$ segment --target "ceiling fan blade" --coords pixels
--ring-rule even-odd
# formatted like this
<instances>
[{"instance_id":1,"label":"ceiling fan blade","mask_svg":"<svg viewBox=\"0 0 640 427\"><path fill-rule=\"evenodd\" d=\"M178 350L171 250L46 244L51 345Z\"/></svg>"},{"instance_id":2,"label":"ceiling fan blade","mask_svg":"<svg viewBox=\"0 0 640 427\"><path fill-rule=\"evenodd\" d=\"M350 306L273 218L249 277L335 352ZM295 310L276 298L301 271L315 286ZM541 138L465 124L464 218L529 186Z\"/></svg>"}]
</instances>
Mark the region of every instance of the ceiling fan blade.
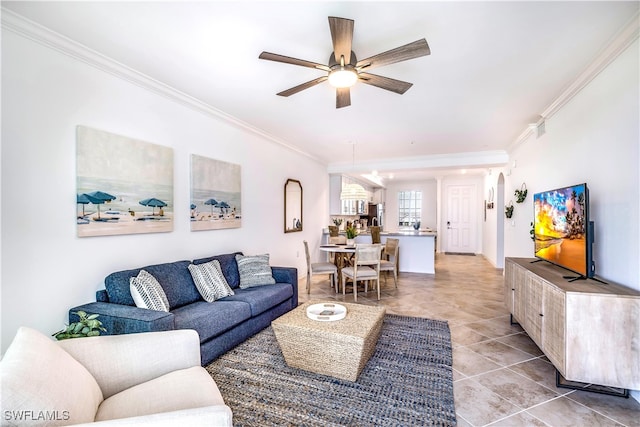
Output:
<instances>
[{"instance_id":1,"label":"ceiling fan blade","mask_svg":"<svg viewBox=\"0 0 640 427\"><path fill-rule=\"evenodd\" d=\"M350 88L346 87L348 88L336 88L336 108L341 108L346 107L351 105L350 98Z\"/></svg>"},{"instance_id":2,"label":"ceiling fan blade","mask_svg":"<svg viewBox=\"0 0 640 427\"><path fill-rule=\"evenodd\" d=\"M428 55L431 53L428 45L426 39L421 39L403 46L396 48L362 60L357 62L356 67L359 70L369 70L378 67L416 58L419 57Z\"/></svg>"},{"instance_id":3,"label":"ceiling fan blade","mask_svg":"<svg viewBox=\"0 0 640 427\"><path fill-rule=\"evenodd\" d=\"M287 97L293 95L303 90L307 89L325 81L328 77L323 75L322 77L309 81L276 94L280 96Z\"/></svg>"},{"instance_id":4,"label":"ceiling fan blade","mask_svg":"<svg viewBox=\"0 0 640 427\"><path fill-rule=\"evenodd\" d=\"M308 61L281 55L268 52L262 52L259 56L260 59L268 60L306 67L319 69L325 71L330 71L329 67L325 65Z\"/></svg>"},{"instance_id":5,"label":"ceiling fan blade","mask_svg":"<svg viewBox=\"0 0 640 427\"><path fill-rule=\"evenodd\" d=\"M368 73L359 73L359 81L374 86L394 92L399 94L403 94L414 84L390 78L372 74Z\"/></svg>"},{"instance_id":6,"label":"ceiling fan blade","mask_svg":"<svg viewBox=\"0 0 640 427\"><path fill-rule=\"evenodd\" d=\"M328 17L334 50L335 61L340 64L340 58L344 55L344 63L349 65L351 57L351 53L354 25L354 21L349 19L334 17Z\"/></svg>"}]
</instances>

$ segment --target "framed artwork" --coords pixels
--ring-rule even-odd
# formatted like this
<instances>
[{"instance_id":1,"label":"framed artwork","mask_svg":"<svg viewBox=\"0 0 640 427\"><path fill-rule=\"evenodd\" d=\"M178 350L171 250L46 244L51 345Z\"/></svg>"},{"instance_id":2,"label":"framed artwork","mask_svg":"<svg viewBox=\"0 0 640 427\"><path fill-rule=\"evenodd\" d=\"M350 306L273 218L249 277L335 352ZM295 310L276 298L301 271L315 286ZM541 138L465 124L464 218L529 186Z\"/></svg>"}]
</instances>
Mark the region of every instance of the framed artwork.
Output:
<instances>
[{"instance_id":1,"label":"framed artwork","mask_svg":"<svg viewBox=\"0 0 640 427\"><path fill-rule=\"evenodd\" d=\"M241 227L242 216L241 203L241 169L240 165L225 162L193 154L191 158L191 182L190 211L191 231L224 229Z\"/></svg>"},{"instance_id":2,"label":"framed artwork","mask_svg":"<svg viewBox=\"0 0 640 427\"><path fill-rule=\"evenodd\" d=\"M76 193L77 232L79 237L164 232L173 231L173 150L170 148L78 125L76 132L76 147L77 163Z\"/></svg>"}]
</instances>

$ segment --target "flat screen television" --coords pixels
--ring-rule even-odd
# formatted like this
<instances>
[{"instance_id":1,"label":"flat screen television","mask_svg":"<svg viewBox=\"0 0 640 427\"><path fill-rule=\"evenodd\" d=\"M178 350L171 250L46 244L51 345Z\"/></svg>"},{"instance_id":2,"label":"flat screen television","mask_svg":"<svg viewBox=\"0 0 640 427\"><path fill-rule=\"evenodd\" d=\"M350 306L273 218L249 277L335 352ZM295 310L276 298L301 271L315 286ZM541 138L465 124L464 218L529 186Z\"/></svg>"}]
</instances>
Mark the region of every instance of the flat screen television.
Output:
<instances>
[{"instance_id":1,"label":"flat screen television","mask_svg":"<svg viewBox=\"0 0 640 427\"><path fill-rule=\"evenodd\" d=\"M547 261L581 275L577 278L592 278L595 273L592 258L593 224L589 220L589 195L587 185L583 183L534 194L534 227L535 257Z\"/></svg>"}]
</instances>

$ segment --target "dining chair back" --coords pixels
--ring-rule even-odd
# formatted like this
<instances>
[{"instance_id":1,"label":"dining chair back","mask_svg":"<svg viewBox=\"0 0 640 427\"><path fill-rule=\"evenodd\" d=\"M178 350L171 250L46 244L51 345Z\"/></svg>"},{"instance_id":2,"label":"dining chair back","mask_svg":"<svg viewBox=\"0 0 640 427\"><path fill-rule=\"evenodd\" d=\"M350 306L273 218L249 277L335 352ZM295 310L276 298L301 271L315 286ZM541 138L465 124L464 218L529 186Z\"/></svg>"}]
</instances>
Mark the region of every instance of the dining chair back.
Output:
<instances>
[{"instance_id":1,"label":"dining chair back","mask_svg":"<svg viewBox=\"0 0 640 427\"><path fill-rule=\"evenodd\" d=\"M369 227L372 238L372 242L373 244L377 244L381 243L380 231L380 227L378 226L373 226Z\"/></svg>"},{"instance_id":2,"label":"dining chair back","mask_svg":"<svg viewBox=\"0 0 640 427\"><path fill-rule=\"evenodd\" d=\"M310 294L311 281L313 275L322 275L326 274L330 275L331 286L335 288L337 293L336 281L337 275L337 268L335 264L328 262L320 262L312 263L309 250L308 243L305 239L304 242L305 251L307 267L306 285L307 293Z\"/></svg>"},{"instance_id":3,"label":"dining chair back","mask_svg":"<svg viewBox=\"0 0 640 427\"><path fill-rule=\"evenodd\" d=\"M375 282L377 291L378 301L380 298L380 268L382 244L356 244L354 258L352 266L342 268L342 281L343 295L346 294L346 279L348 278L353 280L354 301L357 301L357 287L358 281L365 281L365 292L369 292L367 288L369 281Z\"/></svg>"},{"instance_id":4,"label":"dining chair back","mask_svg":"<svg viewBox=\"0 0 640 427\"><path fill-rule=\"evenodd\" d=\"M346 236L342 235L331 237L330 235L328 242L330 244L345 244L347 243L347 239Z\"/></svg>"},{"instance_id":5,"label":"dining chair back","mask_svg":"<svg viewBox=\"0 0 640 427\"><path fill-rule=\"evenodd\" d=\"M386 238L385 245L383 253L383 258L380 264L380 271L389 272L389 271L393 272L394 278L394 284L397 289L397 282L399 262L399 239L391 238ZM385 285L386 283L387 275L385 272Z\"/></svg>"}]
</instances>

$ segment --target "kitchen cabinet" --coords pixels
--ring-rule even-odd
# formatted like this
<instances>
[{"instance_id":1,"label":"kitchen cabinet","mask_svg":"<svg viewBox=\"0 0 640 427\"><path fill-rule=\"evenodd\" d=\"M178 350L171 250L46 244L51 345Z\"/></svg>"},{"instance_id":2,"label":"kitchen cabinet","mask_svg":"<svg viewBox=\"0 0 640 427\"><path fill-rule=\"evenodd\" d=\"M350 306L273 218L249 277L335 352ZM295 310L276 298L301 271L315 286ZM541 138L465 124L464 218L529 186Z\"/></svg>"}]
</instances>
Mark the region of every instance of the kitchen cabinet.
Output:
<instances>
[{"instance_id":1,"label":"kitchen cabinet","mask_svg":"<svg viewBox=\"0 0 640 427\"><path fill-rule=\"evenodd\" d=\"M343 179L342 175L330 175L330 183L329 187L330 195L330 201L329 205L330 211L330 215L366 215L368 206L369 200L341 200L340 195L342 191ZM363 186L369 195L367 199L371 199L371 193L367 188ZM351 182L351 180L347 180L345 182Z\"/></svg>"},{"instance_id":2,"label":"kitchen cabinet","mask_svg":"<svg viewBox=\"0 0 640 427\"><path fill-rule=\"evenodd\" d=\"M377 188L373 191L371 199L373 204L383 204L387 201L385 200L386 194L386 190L383 188Z\"/></svg>"},{"instance_id":3,"label":"kitchen cabinet","mask_svg":"<svg viewBox=\"0 0 640 427\"><path fill-rule=\"evenodd\" d=\"M628 389L640 389L640 346L632 344L639 340L638 319L640 315L640 292L614 283L603 284L590 279L570 282L564 277L566 270L548 263L526 258L505 258L504 291L506 304L513 317L534 341L564 378L571 381Z\"/></svg>"},{"instance_id":4,"label":"kitchen cabinet","mask_svg":"<svg viewBox=\"0 0 640 427\"><path fill-rule=\"evenodd\" d=\"M329 208L330 206L330 215L342 215L342 207L340 197L342 186L342 175L330 175L329 191L330 199Z\"/></svg>"},{"instance_id":5,"label":"kitchen cabinet","mask_svg":"<svg viewBox=\"0 0 640 427\"><path fill-rule=\"evenodd\" d=\"M341 210L341 214L346 215L366 215L368 208L368 202L364 200L342 200L341 203L342 207Z\"/></svg>"}]
</instances>

